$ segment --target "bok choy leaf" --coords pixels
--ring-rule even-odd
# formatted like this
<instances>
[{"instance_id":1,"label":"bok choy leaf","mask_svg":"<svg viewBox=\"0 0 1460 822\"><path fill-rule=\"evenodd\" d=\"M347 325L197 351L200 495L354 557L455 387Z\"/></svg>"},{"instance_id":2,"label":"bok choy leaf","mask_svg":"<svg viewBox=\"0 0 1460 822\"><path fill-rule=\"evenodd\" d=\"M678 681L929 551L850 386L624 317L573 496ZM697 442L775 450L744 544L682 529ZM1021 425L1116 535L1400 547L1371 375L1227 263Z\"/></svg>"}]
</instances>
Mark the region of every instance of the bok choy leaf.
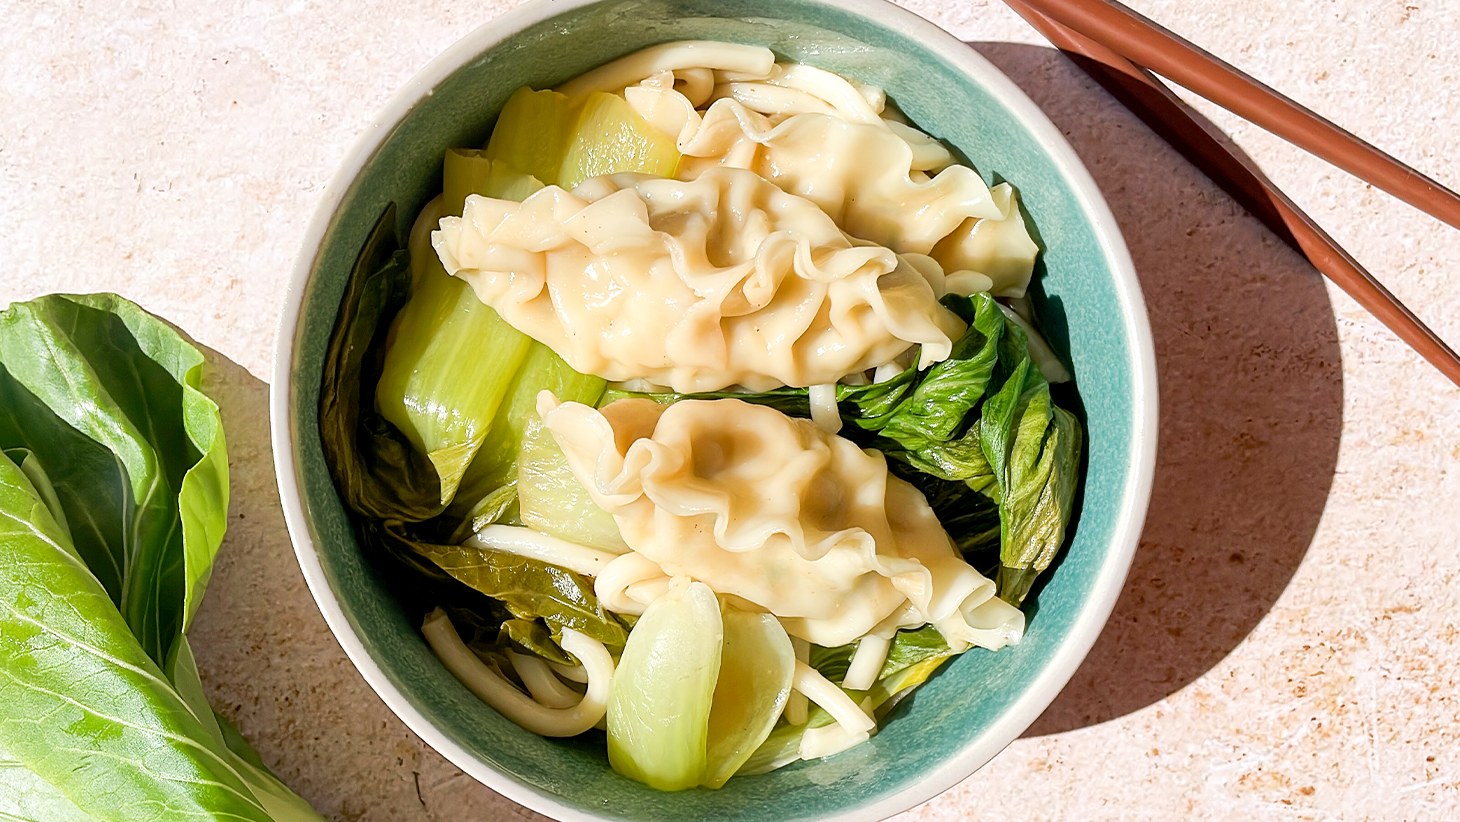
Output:
<instances>
[{"instance_id":1,"label":"bok choy leaf","mask_svg":"<svg viewBox=\"0 0 1460 822\"><path fill-rule=\"evenodd\" d=\"M203 357L160 321L118 296L102 295L50 295L0 312L0 361L12 382L3 392L19 404L6 410L0 431L9 430L14 445L29 448L53 480L69 521L88 546L87 558L120 584L110 594L148 654L159 664L197 611L225 525L227 498L225 453L216 406L197 390ZM77 447L78 465L71 464L67 449ZM80 476L81 470L97 470L96 477Z\"/></svg>"},{"instance_id":2,"label":"bok choy leaf","mask_svg":"<svg viewBox=\"0 0 1460 822\"><path fill-rule=\"evenodd\" d=\"M374 397L381 373L381 350L391 321L409 296L410 278L407 250L400 248L395 236L396 214L393 203L377 222L348 280L327 352L321 381L319 418L321 442L338 491L351 509L368 517L413 522L429 519L443 511L441 482L432 463L395 427L364 401Z\"/></svg>"},{"instance_id":3,"label":"bok choy leaf","mask_svg":"<svg viewBox=\"0 0 1460 822\"><path fill-rule=\"evenodd\" d=\"M414 550L453 578L501 603L518 619L542 618L552 630L555 640L563 627L570 627L613 648L623 648L628 631L614 616L602 608L589 583L572 571L529 558L469 545L439 545L422 542L411 542Z\"/></svg>"},{"instance_id":4,"label":"bok choy leaf","mask_svg":"<svg viewBox=\"0 0 1460 822\"><path fill-rule=\"evenodd\" d=\"M695 787L704 780L708 766L707 739L713 700L722 660L723 625L720 604L707 585L682 579L649 605L632 632L613 677L607 711L609 762L615 771L659 790L674 791Z\"/></svg>"},{"instance_id":5,"label":"bok choy leaf","mask_svg":"<svg viewBox=\"0 0 1460 822\"><path fill-rule=\"evenodd\" d=\"M217 406L197 389L204 357L168 326L116 295L52 295L0 311L0 619L0 813L0 817L36 820L152 820L196 817L285 822L322 819L271 775L245 741L208 707L186 633L201 601L225 527L228 499L226 450Z\"/></svg>"},{"instance_id":6,"label":"bok choy leaf","mask_svg":"<svg viewBox=\"0 0 1460 822\"><path fill-rule=\"evenodd\" d=\"M987 402L980 426L984 450L995 477L1000 516L1000 567L997 578L999 596L1014 605L1021 604L1039 574L1050 565L1062 541L1072 510L1082 430L1072 414L1052 404L1048 383L1029 358L1022 360L996 395Z\"/></svg>"},{"instance_id":7,"label":"bok choy leaf","mask_svg":"<svg viewBox=\"0 0 1460 822\"><path fill-rule=\"evenodd\" d=\"M409 243L410 297L395 318L386 342L382 370L375 398L381 415L407 436L417 451L426 455L440 479L440 503L444 506L454 499L458 487L486 437L514 376L534 343L479 300L468 284L446 272L430 243L430 234L445 211L439 198L428 204L412 229Z\"/></svg>"}]
</instances>

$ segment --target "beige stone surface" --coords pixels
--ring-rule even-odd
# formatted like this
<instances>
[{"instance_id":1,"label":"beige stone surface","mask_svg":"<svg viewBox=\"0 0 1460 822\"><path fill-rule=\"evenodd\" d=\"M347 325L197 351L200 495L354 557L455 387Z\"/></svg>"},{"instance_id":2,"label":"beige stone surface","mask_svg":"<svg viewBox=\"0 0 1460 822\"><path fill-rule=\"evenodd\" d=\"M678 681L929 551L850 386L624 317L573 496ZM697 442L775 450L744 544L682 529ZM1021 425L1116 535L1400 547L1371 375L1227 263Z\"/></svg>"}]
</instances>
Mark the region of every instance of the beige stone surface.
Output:
<instances>
[{"instance_id":1,"label":"beige stone surface","mask_svg":"<svg viewBox=\"0 0 1460 822\"><path fill-rule=\"evenodd\" d=\"M1139 820L1200 819L1454 820L1460 807L1460 392L1269 234L996 1L918 0L907 5L971 43L1033 96L1068 137L1105 192L1131 246L1151 311L1161 380L1162 421L1155 495L1136 562L1111 623L1070 685L1033 729L976 775L901 819ZM210 696L283 778L333 820L461 820L538 818L470 780L420 742L373 695L342 654L309 598L284 530L268 444L266 381L287 272L325 180L386 98L443 48L514 3L497 0L153 3L0 1L0 304L56 290L116 290L171 320L213 351L209 384L224 412L233 470L231 526L194 641ZM1460 0L1136 0L1135 7L1453 187L1460 183ZM1202 106L1283 188L1443 335L1460 343L1460 234L1211 106Z\"/></svg>"}]
</instances>

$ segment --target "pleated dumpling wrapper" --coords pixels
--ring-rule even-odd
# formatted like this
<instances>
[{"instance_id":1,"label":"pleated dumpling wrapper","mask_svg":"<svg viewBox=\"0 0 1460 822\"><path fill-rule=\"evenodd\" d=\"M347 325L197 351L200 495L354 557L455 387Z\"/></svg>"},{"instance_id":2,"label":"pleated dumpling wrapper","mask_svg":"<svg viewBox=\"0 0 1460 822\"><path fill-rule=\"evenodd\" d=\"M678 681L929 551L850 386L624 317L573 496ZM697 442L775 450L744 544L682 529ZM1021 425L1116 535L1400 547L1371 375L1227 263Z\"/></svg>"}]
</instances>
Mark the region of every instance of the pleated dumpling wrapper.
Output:
<instances>
[{"instance_id":1,"label":"pleated dumpling wrapper","mask_svg":"<svg viewBox=\"0 0 1460 822\"><path fill-rule=\"evenodd\" d=\"M1025 224L1014 188L1006 182L989 187L971 167L960 165L939 141L905 123L886 109L882 91L805 64L777 64L763 77L723 77L695 97L694 71L660 72L622 90L630 105L654 126L675 139L682 157L675 176L688 181L713 168L748 168L788 192L810 199L850 235L904 254L932 255L949 280L947 291L988 291L1003 297L1022 297L1031 278L1038 249Z\"/></svg>"},{"instance_id":2,"label":"pleated dumpling wrapper","mask_svg":"<svg viewBox=\"0 0 1460 822\"><path fill-rule=\"evenodd\" d=\"M616 381L641 379L682 392L713 391L737 385L753 391L834 383L846 375L888 364L917 344L922 368L946 358L964 323L939 303L933 285L942 275L928 256L908 261L884 247L853 243L815 203L785 192L748 170L711 169L690 182L623 173L587 180L571 193L550 185L520 203L474 196L467 198L463 217L445 217L432 241L447 271L471 284L479 298L513 326L553 349L576 370Z\"/></svg>"},{"instance_id":3,"label":"pleated dumpling wrapper","mask_svg":"<svg viewBox=\"0 0 1460 822\"><path fill-rule=\"evenodd\" d=\"M683 575L779 617L790 634L831 648L873 633L889 636L898 628L933 624L956 651L974 644L993 649L1018 641L1025 625L1022 612L995 597L994 584L962 559L919 490L889 474L884 456L773 409L732 399L678 402L666 407L645 399L622 399L599 410L577 403L560 403L546 391L537 400L544 424L564 451L570 468L598 505L613 515L631 552L616 559L598 576L596 590L608 608L632 612L631 589L665 587L669 578Z\"/></svg>"}]
</instances>

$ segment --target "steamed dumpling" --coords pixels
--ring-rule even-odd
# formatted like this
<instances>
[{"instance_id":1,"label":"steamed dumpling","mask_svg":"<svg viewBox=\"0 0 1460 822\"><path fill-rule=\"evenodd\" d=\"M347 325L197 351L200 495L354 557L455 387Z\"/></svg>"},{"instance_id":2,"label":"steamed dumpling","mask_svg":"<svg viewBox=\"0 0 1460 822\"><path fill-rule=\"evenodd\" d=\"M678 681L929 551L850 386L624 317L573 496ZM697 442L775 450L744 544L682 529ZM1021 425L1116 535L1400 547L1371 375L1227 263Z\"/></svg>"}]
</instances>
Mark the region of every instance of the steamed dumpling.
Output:
<instances>
[{"instance_id":1,"label":"steamed dumpling","mask_svg":"<svg viewBox=\"0 0 1460 822\"><path fill-rule=\"evenodd\" d=\"M1038 251L1025 226L1013 188L1004 182L990 189L973 169L960 165L938 141L907 125L883 117L881 92L858 85L830 72L804 65L778 65L761 80L716 72L722 81L708 91L708 110L696 110L703 103L686 95L694 86L679 81L682 72L663 71L623 90L626 100L654 126L675 137L683 157L676 176L690 180L715 167L749 168L786 191L807 198L823 209L848 234L899 253L931 255L948 274L970 269L986 277L995 296L1023 296Z\"/></svg>"},{"instance_id":2,"label":"steamed dumpling","mask_svg":"<svg viewBox=\"0 0 1460 822\"><path fill-rule=\"evenodd\" d=\"M937 266L924 257L910 263L884 247L854 244L815 203L785 192L748 170L710 169L691 182L628 174L589 179L571 193L550 185L520 203L469 196L463 217L444 218L432 241L448 272L467 281L481 300L518 329L549 346L578 371L614 380L644 379L683 392L710 391L737 385L753 391L831 383L849 374L889 363L917 344L922 368L947 357L964 324L937 302Z\"/></svg>"},{"instance_id":3,"label":"steamed dumpling","mask_svg":"<svg viewBox=\"0 0 1460 822\"><path fill-rule=\"evenodd\" d=\"M566 455L571 470L600 507L612 514L633 553L614 561L639 566L630 582L685 575L779 617L791 634L824 646L838 646L875 631L888 635L899 626L933 623L956 651L973 644L991 648L1018 641L1023 629L1023 614L994 596L994 584L964 562L920 492L888 473L884 456L769 408L736 400L682 401L665 407L644 399L621 400L598 410L578 403L560 403L545 391L537 405L544 423Z\"/></svg>"}]
</instances>

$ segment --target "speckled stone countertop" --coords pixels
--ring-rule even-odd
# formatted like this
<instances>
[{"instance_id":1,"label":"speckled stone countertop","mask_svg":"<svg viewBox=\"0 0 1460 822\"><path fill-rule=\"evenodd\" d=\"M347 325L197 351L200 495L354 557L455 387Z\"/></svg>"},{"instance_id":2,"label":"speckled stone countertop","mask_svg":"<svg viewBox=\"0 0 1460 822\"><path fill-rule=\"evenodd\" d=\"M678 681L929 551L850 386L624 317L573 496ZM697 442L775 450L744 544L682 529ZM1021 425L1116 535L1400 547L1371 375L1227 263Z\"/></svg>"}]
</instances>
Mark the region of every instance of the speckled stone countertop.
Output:
<instances>
[{"instance_id":1,"label":"speckled stone countertop","mask_svg":"<svg viewBox=\"0 0 1460 822\"><path fill-rule=\"evenodd\" d=\"M1460 392L1271 235L995 0L917 0L908 6L959 36L1011 76L1066 134L1106 194L1131 248L1150 308L1160 376L1161 432L1154 496L1135 565L1109 626L1072 682L1028 734L963 783L900 820L1460 819ZM308 594L285 532L269 450L266 385L285 278L326 179L387 97L452 41L515 4L507 0L155 3L0 1L0 305L51 291L115 290L174 322L211 351L208 388L222 405L232 464L231 526L193 641L212 703L239 726L278 775L334 821L538 819L462 774L415 738L370 691L335 643ZM1455 188L1460 179L1460 0L1186 0L1135 0L1136 8ZM1209 105L1201 105L1294 199L1452 343L1460 344L1460 234Z\"/></svg>"}]
</instances>

